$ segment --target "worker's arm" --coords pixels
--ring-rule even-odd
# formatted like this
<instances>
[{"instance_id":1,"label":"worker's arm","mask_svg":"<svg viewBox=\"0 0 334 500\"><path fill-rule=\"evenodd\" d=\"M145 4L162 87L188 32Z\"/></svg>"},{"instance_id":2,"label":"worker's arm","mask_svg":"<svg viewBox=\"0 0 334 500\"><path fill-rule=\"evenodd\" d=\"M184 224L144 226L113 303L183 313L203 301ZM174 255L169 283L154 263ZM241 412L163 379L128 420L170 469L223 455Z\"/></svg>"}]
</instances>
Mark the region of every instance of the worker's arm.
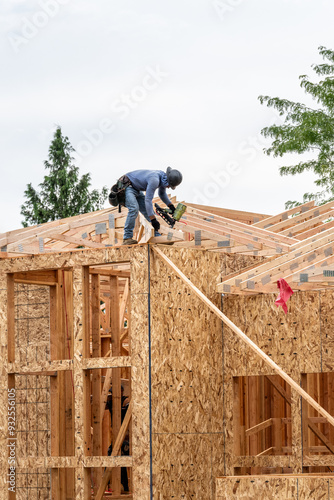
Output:
<instances>
[{"instance_id":1,"label":"worker's arm","mask_svg":"<svg viewBox=\"0 0 334 500\"><path fill-rule=\"evenodd\" d=\"M162 186L160 186L158 192L158 194L161 200L168 206L170 206L172 203L169 198L166 192L166 188Z\"/></svg>"},{"instance_id":2,"label":"worker's arm","mask_svg":"<svg viewBox=\"0 0 334 500\"><path fill-rule=\"evenodd\" d=\"M156 218L154 213L153 206L152 202L154 197L155 192L159 185L159 176L157 175L151 175L148 182L146 190L145 203L147 213L150 219L152 220Z\"/></svg>"}]
</instances>

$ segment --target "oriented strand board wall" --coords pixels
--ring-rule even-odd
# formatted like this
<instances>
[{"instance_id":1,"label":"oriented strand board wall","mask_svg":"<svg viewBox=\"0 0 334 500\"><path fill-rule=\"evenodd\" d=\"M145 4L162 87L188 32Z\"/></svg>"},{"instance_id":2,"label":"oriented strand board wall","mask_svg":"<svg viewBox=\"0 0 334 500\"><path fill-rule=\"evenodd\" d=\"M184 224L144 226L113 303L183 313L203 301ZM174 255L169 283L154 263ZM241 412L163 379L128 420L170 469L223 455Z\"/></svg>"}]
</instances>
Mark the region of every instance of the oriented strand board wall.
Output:
<instances>
[{"instance_id":1,"label":"oriented strand board wall","mask_svg":"<svg viewBox=\"0 0 334 500\"><path fill-rule=\"evenodd\" d=\"M233 498L240 500L261 499L272 500L330 500L334 493L334 478L297 476L276 476L246 477L226 477L217 479L217 500L230 500Z\"/></svg>"},{"instance_id":2,"label":"oriented strand board wall","mask_svg":"<svg viewBox=\"0 0 334 500\"><path fill-rule=\"evenodd\" d=\"M333 348L334 344L333 315L333 291L322 292L296 292L288 302L288 315L284 314L282 308L277 308L275 304L276 294L271 294L252 296L225 296L223 302L223 312L240 328L268 355L300 385L302 373L315 373L334 370ZM334 465L333 456L309 458L302 456L301 430L300 413L301 415L300 399L292 390L292 456L236 457L233 450L233 377L255 375L272 374L269 368L246 346L241 343L229 328L224 327L224 392L225 406L224 421L226 425L226 435L230 437L226 442L226 474L233 475L235 467L291 467L294 473L300 473L304 465Z\"/></svg>"},{"instance_id":3,"label":"oriented strand board wall","mask_svg":"<svg viewBox=\"0 0 334 500\"><path fill-rule=\"evenodd\" d=\"M15 287L15 331L16 337L15 341L16 347L16 359L23 365L33 362L42 362L50 359L50 297L49 287L37 285L17 284Z\"/></svg>"},{"instance_id":4,"label":"oriented strand board wall","mask_svg":"<svg viewBox=\"0 0 334 500\"><path fill-rule=\"evenodd\" d=\"M152 344L152 377L153 485L154 499L161 500L187 498L213 500L215 496L215 480L218 475L224 474L224 455L225 441L223 431L223 409L224 405L223 382L223 343L221 322L165 265L158 257L154 257L151 273L151 322ZM216 284L220 279L220 275L238 270L254 262L254 258L227 255L187 249L164 248L164 252L186 275L189 279L220 308L220 295L216 293Z\"/></svg>"},{"instance_id":5,"label":"oriented strand board wall","mask_svg":"<svg viewBox=\"0 0 334 500\"><path fill-rule=\"evenodd\" d=\"M45 376L17 375L15 379L16 393L16 423L17 437L16 446L18 463L23 459L29 457L45 457L50 455L50 377ZM17 358L22 366L32 362L41 363L49 358L50 348L49 315L49 288L40 286L17 284L15 288L15 339ZM47 468L34 470L26 469L17 473L17 499L27 499L27 489L31 500L40 498L45 499L51 498L50 481L50 472Z\"/></svg>"}]
</instances>

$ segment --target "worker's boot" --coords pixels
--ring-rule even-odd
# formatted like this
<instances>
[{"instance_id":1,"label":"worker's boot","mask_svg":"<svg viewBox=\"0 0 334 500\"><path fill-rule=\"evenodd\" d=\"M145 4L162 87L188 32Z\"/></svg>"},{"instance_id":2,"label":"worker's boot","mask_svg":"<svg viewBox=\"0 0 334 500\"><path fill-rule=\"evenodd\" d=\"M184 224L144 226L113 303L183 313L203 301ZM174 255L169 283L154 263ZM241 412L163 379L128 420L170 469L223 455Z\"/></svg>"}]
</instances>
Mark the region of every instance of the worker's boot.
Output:
<instances>
[{"instance_id":1,"label":"worker's boot","mask_svg":"<svg viewBox=\"0 0 334 500\"><path fill-rule=\"evenodd\" d=\"M122 245L133 245L138 243L138 241L134 239L130 238L126 238L128 239L124 239Z\"/></svg>"}]
</instances>

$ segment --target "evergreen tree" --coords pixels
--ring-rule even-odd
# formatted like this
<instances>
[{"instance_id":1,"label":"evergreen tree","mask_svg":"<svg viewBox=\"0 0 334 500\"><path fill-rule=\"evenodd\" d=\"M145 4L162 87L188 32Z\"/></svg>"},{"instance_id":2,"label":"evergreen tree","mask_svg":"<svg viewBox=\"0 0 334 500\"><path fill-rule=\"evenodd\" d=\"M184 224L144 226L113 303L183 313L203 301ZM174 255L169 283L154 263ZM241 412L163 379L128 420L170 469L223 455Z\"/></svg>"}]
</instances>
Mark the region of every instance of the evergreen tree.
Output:
<instances>
[{"instance_id":1,"label":"evergreen tree","mask_svg":"<svg viewBox=\"0 0 334 500\"><path fill-rule=\"evenodd\" d=\"M107 196L107 188L103 187L101 191L95 190L90 191L91 181L91 177L89 173L79 177L79 169L73 165L73 159L71 155L74 149L70 143L68 137L62 135L61 127L57 127L52 141L49 150L48 160L44 161L45 169L49 172L44 177L43 183L39 184L40 191L35 190L30 182L24 193L26 201L21 207L21 214L25 219L21 224L26 227L30 224L39 224L76 215L90 212L101 209Z\"/></svg>"},{"instance_id":2,"label":"evergreen tree","mask_svg":"<svg viewBox=\"0 0 334 500\"><path fill-rule=\"evenodd\" d=\"M274 125L264 128L261 132L264 136L273 139L271 146L263 150L266 154L281 157L288 153L312 153L312 159L303 159L295 165L285 166L280 167L280 175L295 175L307 171L313 171L317 177L315 183L320 190L315 193L304 193L303 202L315 199L319 204L334 200L334 69L334 51L321 46L318 50L325 61L322 65L311 65L316 74L320 78L318 82L311 82L306 74L300 76L300 87L314 99L317 105L313 108L309 107L304 104L283 99L266 96L259 96L260 102L278 110L279 114L284 117L284 123L280 125ZM299 201L287 201L286 208L299 205Z\"/></svg>"}]
</instances>

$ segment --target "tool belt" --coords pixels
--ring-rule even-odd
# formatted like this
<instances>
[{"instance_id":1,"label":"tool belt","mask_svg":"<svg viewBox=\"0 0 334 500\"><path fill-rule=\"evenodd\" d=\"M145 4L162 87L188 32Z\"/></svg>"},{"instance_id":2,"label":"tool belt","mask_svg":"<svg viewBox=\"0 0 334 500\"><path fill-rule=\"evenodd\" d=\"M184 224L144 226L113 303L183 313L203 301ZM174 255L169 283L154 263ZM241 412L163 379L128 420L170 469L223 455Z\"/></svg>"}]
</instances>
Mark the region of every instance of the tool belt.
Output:
<instances>
[{"instance_id":1,"label":"tool belt","mask_svg":"<svg viewBox=\"0 0 334 500\"><path fill-rule=\"evenodd\" d=\"M124 175L118 179L116 183L116 184L113 185L109 194L109 203L113 206L125 206L125 191L127 187L131 185L131 181L129 179L126 175Z\"/></svg>"}]
</instances>

